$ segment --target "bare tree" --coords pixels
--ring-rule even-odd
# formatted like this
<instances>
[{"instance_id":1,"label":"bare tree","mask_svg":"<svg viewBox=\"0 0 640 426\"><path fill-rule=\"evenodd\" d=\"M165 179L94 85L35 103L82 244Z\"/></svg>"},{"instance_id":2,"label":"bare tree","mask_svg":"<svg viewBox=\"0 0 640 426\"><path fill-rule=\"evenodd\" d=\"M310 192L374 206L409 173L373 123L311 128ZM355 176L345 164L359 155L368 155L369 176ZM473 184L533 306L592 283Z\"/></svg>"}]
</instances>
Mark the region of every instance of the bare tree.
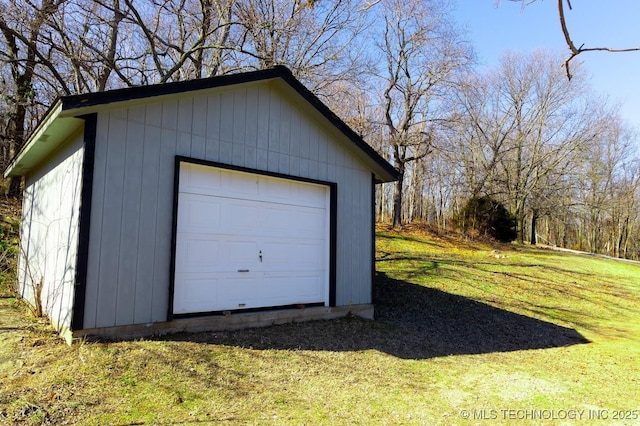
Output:
<instances>
[{"instance_id":1,"label":"bare tree","mask_svg":"<svg viewBox=\"0 0 640 426\"><path fill-rule=\"evenodd\" d=\"M384 24L378 47L383 57L380 73L384 114L383 121L386 128L392 159L400 174L395 187L393 209L393 227L401 226L404 190L407 165L428 155L432 149L438 121L445 119L446 113L440 109L442 101L451 88L454 74L472 63L472 55L469 47L462 41L447 14L447 3L440 1L417 1L383 0L380 4Z\"/></svg>"},{"instance_id":2,"label":"bare tree","mask_svg":"<svg viewBox=\"0 0 640 426\"><path fill-rule=\"evenodd\" d=\"M355 41L362 31L368 18L367 12L360 9L360 3L354 0L319 1L305 0L242 0L237 2L236 13L238 23L237 32L234 36L236 49L234 55L238 67L257 69L268 68L277 65L285 65L313 91L326 98L344 88L345 81L348 86L361 75L367 64L362 61L363 53Z\"/></svg>"},{"instance_id":3,"label":"bare tree","mask_svg":"<svg viewBox=\"0 0 640 426\"><path fill-rule=\"evenodd\" d=\"M634 199L638 183L638 158L633 145L637 136L625 126L617 114L613 113L607 117L606 126L596 139L588 146L580 166L582 177L578 183L577 199L583 222L583 239L576 242L593 253L602 252L616 256L620 255L627 240L631 221L637 211L637 199Z\"/></svg>"},{"instance_id":4,"label":"bare tree","mask_svg":"<svg viewBox=\"0 0 640 426\"><path fill-rule=\"evenodd\" d=\"M5 155L12 156L24 145L26 129L25 124L29 114L29 109L35 105L36 95L36 74L38 65L44 62L57 80L63 80L57 71L55 65L49 59L46 51L42 50L39 43L48 19L55 13L64 0L43 0L40 6L27 2L14 0L0 3L0 29L3 39L0 45L0 66L9 68L9 72L3 74L11 79L11 84L7 85L4 99L7 106L6 113L5 127L1 141ZM8 195L17 197L20 193L20 178L12 177L8 189ZM3 165L6 166L7 156Z\"/></svg>"},{"instance_id":5,"label":"bare tree","mask_svg":"<svg viewBox=\"0 0 640 426\"><path fill-rule=\"evenodd\" d=\"M518 237L521 242L525 240L526 218L530 218L531 239L535 240L536 223L539 218L552 212L551 207L557 205L556 195L567 191L571 176L586 148L603 131L605 110L597 99L587 96L589 92L581 72L571 82L564 78L557 66L557 58L543 51L528 54L505 54L497 69L488 73L481 79L474 78L466 86L465 95L458 97L456 110L459 117L464 117L462 123L451 136L452 157L467 176L466 182L469 187L469 196L489 195L508 205L518 221Z\"/></svg>"},{"instance_id":6,"label":"bare tree","mask_svg":"<svg viewBox=\"0 0 640 426\"><path fill-rule=\"evenodd\" d=\"M568 58L564 60L563 64L565 68L567 78L571 79L573 75L572 75L570 67L570 62L580 54L585 52L602 51L617 53L624 52L640 51L640 46L620 48L616 47L592 47L582 44L578 47L573 41L566 21L565 2L569 10L574 9L570 0L557 0L557 11L560 24L567 46L570 50L570 54ZM524 7L538 0L509 0L509 1L521 3L523 7ZM496 0L497 5L500 0Z\"/></svg>"},{"instance_id":7,"label":"bare tree","mask_svg":"<svg viewBox=\"0 0 640 426\"><path fill-rule=\"evenodd\" d=\"M171 1L149 0L140 1L122 0L126 6L127 12L125 20L135 26L132 39L137 65L142 84L158 83L217 75L223 73L224 53L234 48L227 44L232 24L232 9L236 0L183 0Z\"/></svg>"}]
</instances>

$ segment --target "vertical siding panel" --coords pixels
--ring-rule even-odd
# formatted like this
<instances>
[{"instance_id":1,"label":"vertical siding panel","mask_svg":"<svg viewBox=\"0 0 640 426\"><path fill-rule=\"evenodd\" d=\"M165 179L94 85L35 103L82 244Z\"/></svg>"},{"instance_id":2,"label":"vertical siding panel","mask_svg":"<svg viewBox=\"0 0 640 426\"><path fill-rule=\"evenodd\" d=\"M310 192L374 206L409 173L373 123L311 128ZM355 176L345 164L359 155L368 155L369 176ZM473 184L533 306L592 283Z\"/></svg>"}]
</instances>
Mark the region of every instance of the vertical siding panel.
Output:
<instances>
[{"instance_id":1,"label":"vertical siding panel","mask_svg":"<svg viewBox=\"0 0 640 426\"><path fill-rule=\"evenodd\" d=\"M296 156L289 156L289 173L293 176L300 176L300 158Z\"/></svg>"},{"instance_id":2,"label":"vertical siding panel","mask_svg":"<svg viewBox=\"0 0 640 426\"><path fill-rule=\"evenodd\" d=\"M336 167L334 163L329 163L327 166L327 179L325 179L329 182L336 182L336 176L337 172L336 171Z\"/></svg>"},{"instance_id":3,"label":"vertical siding panel","mask_svg":"<svg viewBox=\"0 0 640 426\"><path fill-rule=\"evenodd\" d=\"M154 283L156 232L156 220L158 200L158 185L160 165L161 129L158 127L147 125L145 129L143 145L142 176L138 245L139 250L136 274L135 278L136 282L135 297L136 302L134 319L135 323L152 322L152 298Z\"/></svg>"},{"instance_id":4,"label":"vertical siding panel","mask_svg":"<svg viewBox=\"0 0 640 426\"><path fill-rule=\"evenodd\" d=\"M280 153L279 155L278 153L278 172L284 174L290 174L289 167L289 155L284 153Z\"/></svg>"},{"instance_id":5,"label":"vertical siding panel","mask_svg":"<svg viewBox=\"0 0 640 426\"><path fill-rule=\"evenodd\" d=\"M105 205L104 201L106 180L107 154L109 130L109 113L99 113L97 119L96 139L91 210L87 272L85 300L85 311L83 324L85 328L93 328L97 326L98 293L99 294L103 224Z\"/></svg>"},{"instance_id":6,"label":"vertical siding panel","mask_svg":"<svg viewBox=\"0 0 640 426\"><path fill-rule=\"evenodd\" d=\"M177 130L178 110L178 102L175 100L167 100L162 103L161 116L161 120L160 127L170 130Z\"/></svg>"},{"instance_id":7,"label":"vertical siding panel","mask_svg":"<svg viewBox=\"0 0 640 426\"><path fill-rule=\"evenodd\" d=\"M227 124L232 128L232 143L233 141L231 164L239 166L246 166L245 154L246 132L247 100L246 89L240 88L234 92L233 101L233 121Z\"/></svg>"},{"instance_id":8,"label":"vertical siding panel","mask_svg":"<svg viewBox=\"0 0 640 426\"><path fill-rule=\"evenodd\" d=\"M192 124L192 132L194 135L203 136L203 137L207 135L207 108L208 100L206 96L198 96L193 99Z\"/></svg>"},{"instance_id":9,"label":"vertical siding panel","mask_svg":"<svg viewBox=\"0 0 640 426\"><path fill-rule=\"evenodd\" d=\"M163 128L161 132L160 165L159 169L157 214L154 277L154 284L152 298L152 321L162 321L166 320L168 301L171 243L171 235L173 203L174 161L176 150L176 132L169 129Z\"/></svg>"},{"instance_id":10,"label":"vertical siding panel","mask_svg":"<svg viewBox=\"0 0 640 426\"><path fill-rule=\"evenodd\" d=\"M310 160L305 158L301 158L299 162L300 172L300 176L307 177L311 176L310 175L310 171L309 173L310 167Z\"/></svg>"},{"instance_id":11,"label":"vertical siding panel","mask_svg":"<svg viewBox=\"0 0 640 426\"><path fill-rule=\"evenodd\" d=\"M291 122L292 108L290 102L282 102L280 110L280 118L278 123L280 128L279 133L279 146L278 151L282 154L290 154L290 144Z\"/></svg>"},{"instance_id":12,"label":"vertical siding panel","mask_svg":"<svg viewBox=\"0 0 640 426\"><path fill-rule=\"evenodd\" d=\"M319 179L319 162L316 160L310 160L309 163L309 177L313 179Z\"/></svg>"},{"instance_id":13,"label":"vertical siding panel","mask_svg":"<svg viewBox=\"0 0 640 426\"><path fill-rule=\"evenodd\" d=\"M258 116L266 111L259 112L258 108L259 98L258 92L255 88L247 89L245 101L245 122L244 129L245 133L244 138L244 166L255 169L259 167L259 164L257 159L258 155L257 149L258 143Z\"/></svg>"},{"instance_id":14,"label":"vertical siding panel","mask_svg":"<svg viewBox=\"0 0 640 426\"><path fill-rule=\"evenodd\" d=\"M368 204L364 195L370 195L366 187L366 182L363 181L363 174L358 170L353 170L357 193L354 194L354 209L357 209L354 220L357 222L357 229L351 232L357 233L357 239L354 248L356 251L356 257L354 263L354 275L356 276L358 285L354 299L359 303L363 303L368 302L367 291L367 279L370 271L369 264L367 261L366 254L370 250L368 242L370 235L368 231L367 209Z\"/></svg>"},{"instance_id":15,"label":"vertical siding panel","mask_svg":"<svg viewBox=\"0 0 640 426\"><path fill-rule=\"evenodd\" d=\"M270 93L267 87L261 87L257 91L258 100L257 101L257 145L258 148L265 151L269 149L269 124L271 119L270 102ZM261 164L266 164L266 160L264 163L258 163Z\"/></svg>"},{"instance_id":16,"label":"vertical siding panel","mask_svg":"<svg viewBox=\"0 0 640 426\"><path fill-rule=\"evenodd\" d=\"M244 160L245 149L244 145L238 142L234 142L232 146L232 155L230 164L238 166L245 166L245 158Z\"/></svg>"},{"instance_id":17,"label":"vertical siding panel","mask_svg":"<svg viewBox=\"0 0 640 426\"><path fill-rule=\"evenodd\" d=\"M233 142L234 114L234 92L230 91L221 93L220 110L220 122L219 137L221 141Z\"/></svg>"},{"instance_id":18,"label":"vertical siding panel","mask_svg":"<svg viewBox=\"0 0 640 426\"><path fill-rule=\"evenodd\" d=\"M191 156L191 141L193 117L193 98L189 97L178 101L178 119L177 128L178 132L176 154L186 156Z\"/></svg>"},{"instance_id":19,"label":"vertical siding panel","mask_svg":"<svg viewBox=\"0 0 640 426\"><path fill-rule=\"evenodd\" d=\"M146 108L143 106L137 106L129 108L128 115L128 120L131 121L139 123L145 123Z\"/></svg>"},{"instance_id":20,"label":"vertical siding panel","mask_svg":"<svg viewBox=\"0 0 640 426\"><path fill-rule=\"evenodd\" d=\"M228 141L220 140L219 145L219 151L220 149L218 161L223 163L230 164L232 163L233 147L233 143Z\"/></svg>"},{"instance_id":21,"label":"vertical siding panel","mask_svg":"<svg viewBox=\"0 0 640 426\"><path fill-rule=\"evenodd\" d=\"M325 180L327 179L328 167L327 168L328 146L331 144L335 144L335 141L329 137L330 136L323 132L322 136L319 140L318 165L318 179Z\"/></svg>"},{"instance_id":22,"label":"vertical siding panel","mask_svg":"<svg viewBox=\"0 0 640 426\"><path fill-rule=\"evenodd\" d=\"M346 209L346 200L349 194L346 184L347 180L343 168L337 168L338 193L337 200L337 230L336 253L337 260L336 271L336 305L344 305L348 304L351 296L350 294L348 278L346 267L349 255L348 251L346 251L346 244L349 237L346 223L348 219L345 215Z\"/></svg>"},{"instance_id":23,"label":"vertical siding panel","mask_svg":"<svg viewBox=\"0 0 640 426\"><path fill-rule=\"evenodd\" d=\"M335 144L335 142L329 138L327 134L323 132L321 136L318 140L318 161L326 164L328 157L328 147L329 143Z\"/></svg>"},{"instance_id":24,"label":"vertical siding panel","mask_svg":"<svg viewBox=\"0 0 640 426\"><path fill-rule=\"evenodd\" d=\"M336 161L338 149L337 145L334 143L329 143L327 147L327 156L326 161L330 164L336 164Z\"/></svg>"},{"instance_id":25,"label":"vertical siding panel","mask_svg":"<svg viewBox=\"0 0 640 426\"><path fill-rule=\"evenodd\" d=\"M244 151L244 166L250 168L257 169L258 167L257 156L257 148L254 146L245 146Z\"/></svg>"},{"instance_id":26,"label":"vertical siding panel","mask_svg":"<svg viewBox=\"0 0 640 426\"><path fill-rule=\"evenodd\" d=\"M280 148L280 136L281 104L281 100L278 95L271 91L269 93L269 105L268 109L269 113L268 142L268 150L272 152L278 152ZM277 171L277 167L276 169L272 171Z\"/></svg>"},{"instance_id":27,"label":"vertical siding panel","mask_svg":"<svg viewBox=\"0 0 640 426\"><path fill-rule=\"evenodd\" d=\"M233 114L233 106L234 96L233 92L225 92L221 94L220 109L220 121L219 136L220 140L219 149L219 161L223 163L231 164L233 156L233 123L234 119Z\"/></svg>"},{"instance_id":28,"label":"vertical siding panel","mask_svg":"<svg viewBox=\"0 0 640 426\"><path fill-rule=\"evenodd\" d=\"M277 152L269 151L268 152L267 170L271 172L278 172L279 170L279 155Z\"/></svg>"},{"instance_id":29,"label":"vertical siding panel","mask_svg":"<svg viewBox=\"0 0 640 426\"><path fill-rule=\"evenodd\" d=\"M301 130L300 126L301 118L299 112L293 109L290 120L291 123L290 128L289 162L288 169L290 174L294 176L300 176L300 136Z\"/></svg>"},{"instance_id":30,"label":"vertical siding panel","mask_svg":"<svg viewBox=\"0 0 640 426\"><path fill-rule=\"evenodd\" d=\"M28 299L26 292L26 284L28 277L28 270L29 264L28 260L31 255L32 249L32 232L36 225L33 220L34 216L34 185L29 183L30 177L26 175L25 180L25 188L23 192L22 212L20 226L20 249L18 255L18 270L17 274L18 284L18 291L21 297Z\"/></svg>"},{"instance_id":31,"label":"vertical siding panel","mask_svg":"<svg viewBox=\"0 0 640 426\"><path fill-rule=\"evenodd\" d=\"M311 125L308 120L303 120L300 124L300 133L298 139L299 153L298 155L303 159L310 159L310 146L309 148L310 141Z\"/></svg>"},{"instance_id":32,"label":"vertical siding panel","mask_svg":"<svg viewBox=\"0 0 640 426\"><path fill-rule=\"evenodd\" d=\"M290 136L289 155L296 157L300 157L300 146L301 126L301 122L302 118L299 112L294 109L291 114L290 119Z\"/></svg>"},{"instance_id":33,"label":"vertical siding panel","mask_svg":"<svg viewBox=\"0 0 640 426\"><path fill-rule=\"evenodd\" d=\"M161 127L162 125L163 110L163 106L161 102L152 102L154 103L147 104L145 108L145 124L148 126Z\"/></svg>"},{"instance_id":34,"label":"vertical siding panel","mask_svg":"<svg viewBox=\"0 0 640 426\"><path fill-rule=\"evenodd\" d=\"M269 158L269 153L267 150L261 149L257 149L257 155L256 159L258 167L262 169L264 168L265 169L270 170L268 166Z\"/></svg>"},{"instance_id":35,"label":"vertical siding panel","mask_svg":"<svg viewBox=\"0 0 640 426\"><path fill-rule=\"evenodd\" d=\"M208 97L207 100L207 128L205 152L205 159L211 161L219 161L219 151L220 129L220 96L216 94Z\"/></svg>"},{"instance_id":36,"label":"vertical siding panel","mask_svg":"<svg viewBox=\"0 0 640 426\"><path fill-rule=\"evenodd\" d=\"M177 135L177 139L176 154L179 155L190 157L191 153L192 135L189 133L179 132Z\"/></svg>"},{"instance_id":37,"label":"vertical siding panel","mask_svg":"<svg viewBox=\"0 0 640 426\"><path fill-rule=\"evenodd\" d=\"M122 221L122 231L119 250L118 288L117 293L116 318L116 325L133 324L136 299L136 274L139 248L138 243L142 178L141 174L142 170L144 133L144 125L129 119L127 127L127 135L124 171L123 208Z\"/></svg>"},{"instance_id":38,"label":"vertical siding panel","mask_svg":"<svg viewBox=\"0 0 640 426\"><path fill-rule=\"evenodd\" d=\"M206 159L205 153L206 147L206 140L204 136L196 135L192 135L191 146L191 157L199 159Z\"/></svg>"},{"instance_id":39,"label":"vertical siding panel","mask_svg":"<svg viewBox=\"0 0 640 426\"><path fill-rule=\"evenodd\" d=\"M246 123L247 113L247 96L246 89L239 89L234 92L232 109L233 113L233 121L227 124L232 126L232 142L237 143L244 144L246 139L246 129L247 121Z\"/></svg>"},{"instance_id":40,"label":"vertical siding panel","mask_svg":"<svg viewBox=\"0 0 640 426\"><path fill-rule=\"evenodd\" d=\"M122 228L122 221L124 178L125 167L124 163L126 146L126 112L114 111L109 114L109 132L105 180L103 220L101 244L98 298L96 326L114 326L116 322L115 316L118 293L117 279L119 272L119 251Z\"/></svg>"},{"instance_id":41,"label":"vertical siding panel","mask_svg":"<svg viewBox=\"0 0 640 426\"><path fill-rule=\"evenodd\" d=\"M205 141L205 159L209 161L220 162L219 150L220 146L218 139L207 138Z\"/></svg>"},{"instance_id":42,"label":"vertical siding panel","mask_svg":"<svg viewBox=\"0 0 640 426\"><path fill-rule=\"evenodd\" d=\"M257 147L258 131L258 118L259 114L263 114L267 111L259 111L259 102L258 91L254 88L247 90L246 96L245 107L246 115L244 129L245 134L244 139L246 145L252 147Z\"/></svg>"},{"instance_id":43,"label":"vertical siding panel","mask_svg":"<svg viewBox=\"0 0 640 426\"><path fill-rule=\"evenodd\" d=\"M371 230L373 226L371 212L373 211L371 191L372 180L371 173L363 167L359 172L361 176L360 193L360 198L361 202L359 211L361 228L359 231L362 242L360 246L360 267L358 272L362 279L360 303L373 303L372 296L372 287L373 285L371 272L374 265L372 265L373 259L372 260L373 241L371 235Z\"/></svg>"},{"instance_id":44,"label":"vertical siding panel","mask_svg":"<svg viewBox=\"0 0 640 426\"><path fill-rule=\"evenodd\" d=\"M324 162L320 162L319 164L318 162L319 167L318 174L318 179L326 181L327 180L328 170L328 164Z\"/></svg>"},{"instance_id":45,"label":"vertical siding panel","mask_svg":"<svg viewBox=\"0 0 640 426\"><path fill-rule=\"evenodd\" d=\"M344 231L346 236L345 247L346 252L349 253L346 260L345 271L348 278L346 284L349 288L349 299L348 303L357 303L356 294L354 286L356 286L357 278L354 273L354 265L355 261L354 256L356 246L362 235L357 233L359 223L354 223L356 219L353 214L355 206L355 201L356 195L354 192L354 187L353 174L351 169L344 169L346 177L345 188L348 188L349 193L345 201L343 217L345 218Z\"/></svg>"},{"instance_id":46,"label":"vertical siding panel","mask_svg":"<svg viewBox=\"0 0 640 426\"><path fill-rule=\"evenodd\" d=\"M193 97L189 97L178 100L177 127L178 132L181 132L190 134L192 133L193 113Z\"/></svg>"}]
</instances>

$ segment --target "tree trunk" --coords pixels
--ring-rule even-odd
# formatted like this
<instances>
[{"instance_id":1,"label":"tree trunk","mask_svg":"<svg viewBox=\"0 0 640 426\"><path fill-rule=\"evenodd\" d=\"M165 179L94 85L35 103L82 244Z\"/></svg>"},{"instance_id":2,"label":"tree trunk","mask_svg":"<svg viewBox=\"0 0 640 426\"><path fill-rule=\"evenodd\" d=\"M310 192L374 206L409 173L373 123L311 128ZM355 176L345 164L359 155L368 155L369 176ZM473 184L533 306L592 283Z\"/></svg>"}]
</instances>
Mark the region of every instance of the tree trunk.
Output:
<instances>
[{"instance_id":1,"label":"tree trunk","mask_svg":"<svg viewBox=\"0 0 640 426\"><path fill-rule=\"evenodd\" d=\"M530 242L533 246L537 244L536 228L538 216L537 211L534 210L532 214L531 221L531 235Z\"/></svg>"},{"instance_id":2,"label":"tree trunk","mask_svg":"<svg viewBox=\"0 0 640 426\"><path fill-rule=\"evenodd\" d=\"M14 110L10 116L7 134L9 143L8 150L10 159L20 151L24 144L26 108L27 97L24 89L19 88L17 92L17 101L15 104ZM10 177L10 182L7 190L6 195L10 197L19 197L21 194L21 177ZM22 83L22 78L17 80ZM23 82L23 87L26 85Z\"/></svg>"},{"instance_id":3,"label":"tree trunk","mask_svg":"<svg viewBox=\"0 0 640 426\"><path fill-rule=\"evenodd\" d=\"M395 184L394 196L393 205L393 228L398 228L402 226L402 207L404 184L405 164L399 161L398 168L399 174L397 182Z\"/></svg>"}]
</instances>

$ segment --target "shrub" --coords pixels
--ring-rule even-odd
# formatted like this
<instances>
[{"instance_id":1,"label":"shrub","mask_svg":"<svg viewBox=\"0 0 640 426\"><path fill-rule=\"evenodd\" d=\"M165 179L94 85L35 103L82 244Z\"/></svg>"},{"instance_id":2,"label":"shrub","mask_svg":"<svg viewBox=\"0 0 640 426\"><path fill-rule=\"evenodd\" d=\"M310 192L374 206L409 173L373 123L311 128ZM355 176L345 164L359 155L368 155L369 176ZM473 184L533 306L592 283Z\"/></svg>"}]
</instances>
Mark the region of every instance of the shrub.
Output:
<instances>
[{"instance_id":1,"label":"shrub","mask_svg":"<svg viewBox=\"0 0 640 426\"><path fill-rule=\"evenodd\" d=\"M515 240L517 236L515 217L500 203L487 196L482 197L474 197L469 200L459 215L454 218L454 222L458 228L462 229L466 234L475 233L495 239L502 242L509 242Z\"/></svg>"}]
</instances>

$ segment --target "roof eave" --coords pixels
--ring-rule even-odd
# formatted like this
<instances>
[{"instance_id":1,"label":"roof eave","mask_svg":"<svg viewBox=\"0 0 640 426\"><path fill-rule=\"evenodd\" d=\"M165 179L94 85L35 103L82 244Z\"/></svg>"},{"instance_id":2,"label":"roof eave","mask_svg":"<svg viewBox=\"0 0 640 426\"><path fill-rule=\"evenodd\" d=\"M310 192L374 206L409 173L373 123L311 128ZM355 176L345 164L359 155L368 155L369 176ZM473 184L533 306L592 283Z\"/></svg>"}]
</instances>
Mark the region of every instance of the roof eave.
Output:
<instances>
[{"instance_id":1,"label":"roof eave","mask_svg":"<svg viewBox=\"0 0 640 426\"><path fill-rule=\"evenodd\" d=\"M56 149L62 141L72 135L82 124L84 120L74 117L62 117L63 103L61 99L57 99L42 120L31 134L21 149L13 158L4 172L4 177L6 178L25 175L32 169L41 163L44 158Z\"/></svg>"},{"instance_id":2,"label":"roof eave","mask_svg":"<svg viewBox=\"0 0 640 426\"><path fill-rule=\"evenodd\" d=\"M269 80L280 79L285 82L348 139L365 155L378 183L396 181L399 177L399 172L370 146L334 113L315 95L293 76L290 70L282 65L269 69L216 77L212 79L192 80L165 84L121 89L111 91L67 96L57 100L53 105L19 152L11 162L4 173L4 177L24 175L55 148L56 144L76 131L83 121L79 115L97 111L116 103L131 102L138 102L149 98L175 95L176 93L191 92L245 83ZM46 142L51 142L48 149Z\"/></svg>"}]
</instances>

